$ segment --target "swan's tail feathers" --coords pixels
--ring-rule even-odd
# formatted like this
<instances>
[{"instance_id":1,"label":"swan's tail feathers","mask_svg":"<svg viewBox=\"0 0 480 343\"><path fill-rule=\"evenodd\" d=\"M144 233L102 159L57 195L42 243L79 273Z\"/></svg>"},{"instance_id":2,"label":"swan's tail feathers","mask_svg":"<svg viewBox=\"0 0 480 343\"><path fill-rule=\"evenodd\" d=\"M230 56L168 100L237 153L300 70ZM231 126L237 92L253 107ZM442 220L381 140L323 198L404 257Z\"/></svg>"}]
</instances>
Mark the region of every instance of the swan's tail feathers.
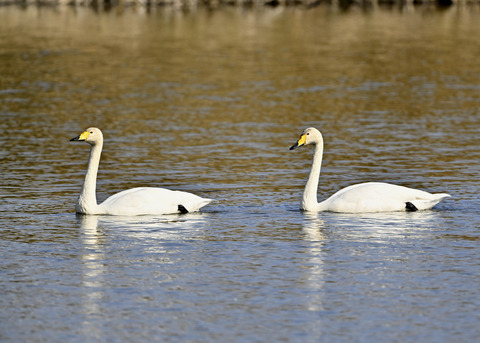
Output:
<instances>
[{"instance_id":1,"label":"swan's tail feathers","mask_svg":"<svg viewBox=\"0 0 480 343\"><path fill-rule=\"evenodd\" d=\"M201 199L203 200L199 205L198 209L199 209L209 204L214 201L217 201L213 199L203 198L205 199Z\"/></svg>"},{"instance_id":2,"label":"swan's tail feathers","mask_svg":"<svg viewBox=\"0 0 480 343\"><path fill-rule=\"evenodd\" d=\"M409 211L415 211L415 209L411 208L410 209L408 204L409 204L414 207L418 210L423 210L430 209L444 199L450 197L450 195L445 193L440 193L436 194L432 194L432 198L430 199L417 199L406 203L406 210Z\"/></svg>"},{"instance_id":3,"label":"swan's tail feathers","mask_svg":"<svg viewBox=\"0 0 480 343\"><path fill-rule=\"evenodd\" d=\"M194 212L198 211L203 207L216 200L206 198L202 198L198 200L197 200L193 203L183 205L179 205L178 208L179 212L182 213ZM182 206L183 210L181 208Z\"/></svg>"}]
</instances>

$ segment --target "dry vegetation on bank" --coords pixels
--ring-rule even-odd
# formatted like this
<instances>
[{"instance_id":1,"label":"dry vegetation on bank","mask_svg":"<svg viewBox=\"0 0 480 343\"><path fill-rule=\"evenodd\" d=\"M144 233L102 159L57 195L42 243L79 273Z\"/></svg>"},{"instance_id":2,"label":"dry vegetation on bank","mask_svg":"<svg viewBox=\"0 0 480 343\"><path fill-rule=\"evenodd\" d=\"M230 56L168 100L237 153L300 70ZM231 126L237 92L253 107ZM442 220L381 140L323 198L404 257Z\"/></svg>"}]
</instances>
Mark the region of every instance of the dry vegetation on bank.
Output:
<instances>
[{"instance_id":1,"label":"dry vegetation on bank","mask_svg":"<svg viewBox=\"0 0 480 343\"><path fill-rule=\"evenodd\" d=\"M97 8L109 8L117 6L140 6L144 7L163 6L171 6L181 8L186 8L204 6L212 8L216 8L222 6L265 6L269 7L284 6L296 6L308 8L325 5L326 6L336 6L345 9L351 6L371 7L380 6L401 6L430 5L444 7L459 5L480 4L480 0L0 0L0 7L11 5L27 6L31 5L48 6L66 5L71 6L87 6Z\"/></svg>"}]
</instances>

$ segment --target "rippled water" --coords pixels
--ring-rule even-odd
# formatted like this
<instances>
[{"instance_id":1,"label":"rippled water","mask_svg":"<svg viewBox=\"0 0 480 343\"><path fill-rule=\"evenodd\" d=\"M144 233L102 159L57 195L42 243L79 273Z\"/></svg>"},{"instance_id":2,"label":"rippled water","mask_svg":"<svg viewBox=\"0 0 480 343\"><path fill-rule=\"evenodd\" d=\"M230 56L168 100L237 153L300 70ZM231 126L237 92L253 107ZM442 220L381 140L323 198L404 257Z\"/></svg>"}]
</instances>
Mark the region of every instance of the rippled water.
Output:
<instances>
[{"instance_id":1,"label":"rippled water","mask_svg":"<svg viewBox=\"0 0 480 343\"><path fill-rule=\"evenodd\" d=\"M106 341L221 342L443 341L472 342L479 336L479 216L480 140L478 134L480 87L479 11L476 7L455 7L441 11L425 8L341 12L329 7L306 10L289 8L179 12L162 9L147 13L135 8L96 13L85 8L0 8L0 156L1 160L0 239L0 340L6 342L73 341ZM326 146L318 198L322 199L348 184L366 181L385 181L453 195L430 212L367 214L301 213L297 207L311 161L311 149L287 150L307 125L323 130ZM148 185L189 191L218 200L198 214L129 217L75 216L74 203L83 180L89 146L68 141L93 124L103 130L105 139L97 190L99 200L129 187Z\"/></svg>"}]
</instances>

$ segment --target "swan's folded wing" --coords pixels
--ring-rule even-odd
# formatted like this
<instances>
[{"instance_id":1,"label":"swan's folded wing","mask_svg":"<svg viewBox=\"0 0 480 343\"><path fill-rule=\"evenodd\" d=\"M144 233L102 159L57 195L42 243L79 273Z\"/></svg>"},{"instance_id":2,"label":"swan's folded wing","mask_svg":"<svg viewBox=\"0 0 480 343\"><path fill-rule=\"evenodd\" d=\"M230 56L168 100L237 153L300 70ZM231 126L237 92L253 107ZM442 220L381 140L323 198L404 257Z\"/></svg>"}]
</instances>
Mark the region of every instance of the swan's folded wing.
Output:
<instances>
[{"instance_id":1,"label":"swan's folded wing","mask_svg":"<svg viewBox=\"0 0 480 343\"><path fill-rule=\"evenodd\" d=\"M162 188L142 187L140 188L135 188L120 192L106 199L100 206L104 209L107 214L116 215L132 215L155 214L170 214L183 212L185 208L188 212L196 212L202 207L211 202L211 199L205 199L191 193L178 191L174 191Z\"/></svg>"},{"instance_id":2,"label":"swan's folded wing","mask_svg":"<svg viewBox=\"0 0 480 343\"><path fill-rule=\"evenodd\" d=\"M343 212L373 212L396 211L405 211L407 202L413 203L418 210L430 209L449 194L432 194L424 191L386 183L369 182L353 185L342 189L320 204L328 211Z\"/></svg>"}]
</instances>

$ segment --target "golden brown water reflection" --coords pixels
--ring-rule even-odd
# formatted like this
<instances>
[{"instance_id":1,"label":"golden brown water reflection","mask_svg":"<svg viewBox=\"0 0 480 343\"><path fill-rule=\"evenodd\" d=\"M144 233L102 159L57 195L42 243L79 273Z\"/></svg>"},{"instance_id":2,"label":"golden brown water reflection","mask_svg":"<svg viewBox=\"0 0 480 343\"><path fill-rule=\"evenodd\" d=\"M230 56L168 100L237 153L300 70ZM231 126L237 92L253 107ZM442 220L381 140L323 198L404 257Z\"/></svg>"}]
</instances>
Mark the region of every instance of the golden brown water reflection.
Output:
<instances>
[{"instance_id":1,"label":"golden brown water reflection","mask_svg":"<svg viewBox=\"0 0 480 343\"><path fill-rule=\"evenodd\" d=\"M478 313L462 306L478 297L478 212L480 141L478 136L480 85L480 15L478 8L457 6L441 11L421 7L364 11L355 8L343 13L329 6L306 10L296 8L199 10L184 12L164 8L149 12L133 7L97 13L87 8L0 7L0 129L1 188L0 257L4 262L0 276L5 295L0 301L1 308L16 308L0 317L0 340L31 341L54 337L68 340L65 330L77 330L81 341L150 339L163 336L165 341L271 341L368 340L417 341L421 339L471 341L478 336ZM379 179L437 192L448 192L454 196L429 213L357 216L328 214L306 215L296 210L310 164L310 148L292 152L287 150L306 126L321 128L326 143L319 199L351 183ZM161 218L75 218L73 204L82 182L89 146L67 142L82 130L93 125L102 129L106 140L99 173L98 196L101 200L128 187L151 185L190 191L219 200L196 216Z\"/></svg>"},{"instance_id":2,"label":"golden brown water reflection","mask_svg":"<svg viewBox=\"0 0 480 343\"><path fill-rule=\"evenodd\" d=\"M238 171L244 171L245 181L251 180L251 174L287 160L305 167L309 161L302 154L284 155L283 150L305 125L315 125L324 131L327 143L327 169L339 167L337 173L348 168L346 179L356 181L355 176L378 166L384 173L394 167L407 178L401 167L418 174L427 161L431 179L421 177L424 182L434 182L440 164L452 161L451 149L472 147L472 142L458 137L461 130L469 130L476 121L479 86L478 78L480 45L473 39L479 31L474 22L476 13L456 8L443 12L436 11L408 13L389 11L338 13L329 7L308 11L293 9L269 9L253 11L232 8L216 12L201 10L186 14L169 10L147 13L135 9L96 14L87 9L60 8L56 10L29 7L25 10L2 8L2 109L6 117L2 125L5 131L32 129L36 141L49 132L62 141L86 126L95 125L106 131L107 143L103 163L104 179L111 179L122 169L114 166L142 163L139 179L150 176L152 182L160 177L152 174L150 169L169 170L179 179L187 166L195 171L199 163L208 185L220 175L228 183L238 183ZM69 146L59 149L68 155L75 151L79 153L81 168L86 152ZM456 163L440 173L457 172L465 169ZM66 159L58 155L59 142L52 149L60 163ZM390 160L393 154L401 159ZM350 157L344 161L346 150Z\"/></svg>"}]
</instances>

